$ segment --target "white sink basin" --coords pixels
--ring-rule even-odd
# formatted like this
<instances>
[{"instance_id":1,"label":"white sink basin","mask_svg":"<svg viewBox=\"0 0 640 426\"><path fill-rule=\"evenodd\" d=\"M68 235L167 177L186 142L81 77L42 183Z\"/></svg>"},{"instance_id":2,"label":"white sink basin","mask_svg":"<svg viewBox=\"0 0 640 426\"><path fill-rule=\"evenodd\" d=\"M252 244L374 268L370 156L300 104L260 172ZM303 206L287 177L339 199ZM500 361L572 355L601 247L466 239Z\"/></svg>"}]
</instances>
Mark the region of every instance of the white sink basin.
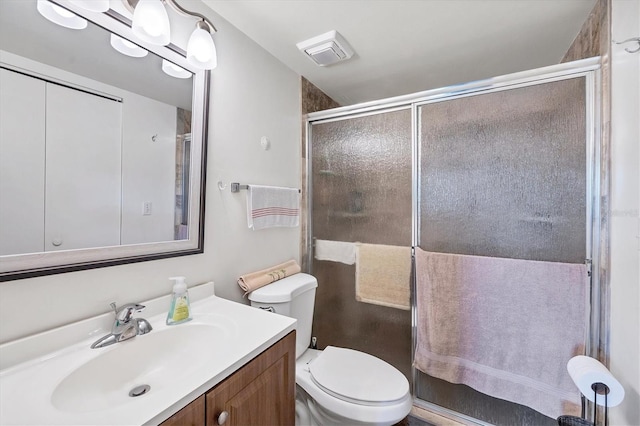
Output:
<instances>
[{"instance_id":1,"label":"white sink basin","mask_svg":"<svg viewBox=\"0 0 640 426\"><path fill-rule=\"evenodd\" d=\"M193 320L183 324L167 327L165 307L169 305L170 295L143 303L149 311L156 304L158 314L146 318L154 328L150 333L98 349L91 349L90 345L100 337L99 333L64 348L0 371L0 425L138 425L157 425L184 406L217 384L295 328L295 320L213 296L191 303ZM128 392L141 385L150 385L149 391L137 397L130 397ZM63 327L40 338L65 337L68 329ZM105 313L106 324L112 318ZM82 321L76 326L84 327Z\"/></svg>"},{"instance_id":2,"label":"white sink basin","mask_svg":"<svg viewBox=\"0 0 640 426\"><path fill-rule=\"evenodd\" d=\"M52 402L55 407L61 410L77 412L86 412L103 410L129 403L172 384L172 377L177 379L201 367L212 360L215 350L228 335L224 328L216 325L192 324L186 323L159 331L154 331L114 345L112 348L94 349L107 351L74 370L53 390ZM137 397L128 396L131 389L147 384L151 388L145 393ZM192 350L194 342L198 342L196 350Z\"/></svg>"}]
</instances>

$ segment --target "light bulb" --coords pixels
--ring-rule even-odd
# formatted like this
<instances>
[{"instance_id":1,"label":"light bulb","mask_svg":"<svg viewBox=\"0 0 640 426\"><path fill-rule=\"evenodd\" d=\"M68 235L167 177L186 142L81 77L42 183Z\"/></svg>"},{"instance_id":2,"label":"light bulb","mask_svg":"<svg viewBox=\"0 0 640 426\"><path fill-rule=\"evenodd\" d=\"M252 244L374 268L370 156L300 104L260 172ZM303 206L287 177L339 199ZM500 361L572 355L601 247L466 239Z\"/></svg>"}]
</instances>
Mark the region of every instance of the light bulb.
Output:
<instances>
[{"instance_id":1,"label":"light bulb","mask_svg":"<svg viewBox=\"0 0 640 426\"><path fill-rule=\"evenodd\" d=\"M211 35L207 29L206 24L199 22L189 39L187 47L187 60L194 66L203 69L214 69L217 65L217 55L216 48Z\"/></svg>"},{"instance_id":2,"label":"light bulb","mask_svg":"<svg viewBox=\"0 0 640 426\"><path fill-rule=\"evenodd\" d=\"M203 37L196 37L193 45L194 49L193 50L193 54L196 60L202 62L206 62L210 60L212 55L205 40L203 40ZM203 32L203 30L199 30L197 31Z\"/></svg>"},{"instance_id":3,"label":"light bulb","mask_svg":"<svg viewBox=\"0 0 640 426\"><path fill-rule=\"evenodd\" d=\"M37 10L43 17L56 24L67 28L76 29L83 29L87 27L87 21L64 8L46 0L37 0Z\"/></svg>"},{"instance_id":4,"label":"light bulb","mask_svg":"<svg viewBox=\"0 0 640 426\"><path fill-rule=\"evenodd\" d=\"M138 46L128 40L121 38L123 44L128 48L134 48Z\"/></svg>"},{"instance_id":5,"label":"light bulb","mask_svg":"<svg viewBox=\"0 0 640 426\"><path fill-rule=\"evenodd\" d=\"M160 0L139 0L134 10L132 24L132 29L135 35L142 40L157 45L166 45L170 43L170 26L167 12Z\"/></svg>"},{"instance_id":6,"label":"light bulb","mask_svg":"<svg viewBox=\"0 0 640 426\"><path fill-rule=\"evenodd\" d=\"M76 16L76 15L66 9L63 8L54 3L51 3L51 6L54 11L63 18L67 19Z\"/></svg>"},{"instance_id":7,"label":"light bulb","mask_svg":"<svg viewBox=\"0 0 640 426\"><path fill-rule=\"evenodd\" d=\"M110 39L110 43L113 48L119 52L125 55L133 57L142 57L146 56L148 51L127 40L114 34L111 34Z\"/></svg>"},{"instance_id":8,"label":"light bulb","mask_svg":"<svg viewBox=\"0 0 640 426\"><path fill-rule=\"evenodd\" d=\"M162 59L162 70L167 74L173 77L185 79L191 77L192 73L177 65L176 65L169 61Z\"/></svg>"}]
</instances>

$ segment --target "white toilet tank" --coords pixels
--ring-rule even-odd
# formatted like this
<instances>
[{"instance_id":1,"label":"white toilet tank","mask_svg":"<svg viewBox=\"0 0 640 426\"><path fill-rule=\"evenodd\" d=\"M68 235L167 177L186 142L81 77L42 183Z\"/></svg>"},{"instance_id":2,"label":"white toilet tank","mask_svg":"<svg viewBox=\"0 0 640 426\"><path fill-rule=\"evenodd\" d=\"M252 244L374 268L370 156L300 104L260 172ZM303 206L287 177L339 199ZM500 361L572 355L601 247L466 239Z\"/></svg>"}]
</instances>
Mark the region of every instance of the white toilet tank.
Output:
<instances>
[{"instance_id":1,"label":"white toilet tank","mask_svg":"<svg viewBox=\"0 0 640 426\"><path fill-rule=\"evenodd\" d=\"M308 274L298 273L265 286L251 292L248 297L251 302L251 306L271 310L276 313L297 319L296 332L296 359L309 347L311 338L313 315L317 282L316 278Z\"/></svg>"}]
</instances>

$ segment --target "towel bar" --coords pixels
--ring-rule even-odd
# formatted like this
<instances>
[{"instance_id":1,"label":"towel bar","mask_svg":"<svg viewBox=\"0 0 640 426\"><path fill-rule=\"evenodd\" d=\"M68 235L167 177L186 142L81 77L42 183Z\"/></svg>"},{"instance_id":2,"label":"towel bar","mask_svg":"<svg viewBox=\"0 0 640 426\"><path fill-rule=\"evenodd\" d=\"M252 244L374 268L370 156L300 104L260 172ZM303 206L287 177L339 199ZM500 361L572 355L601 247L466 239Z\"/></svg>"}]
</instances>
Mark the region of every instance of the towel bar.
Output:
<instances>
[{"instance_id":1,"label":"towel bar","mask_svg":"<svg viewBox=\"0 0 640 426\"><path fill-rule=\"evenodd\" d=\"M240 184L236 182L232 182L234 183L231 183L231 192L234 193L238 192L242 189L249 189L249 185L240 185Z\"/></svg>"},{"instance_id":2,"label":"towel bar","mask_svg":"<svg viewBox=\"0 0 640 426\"><path fill-rule=\"evenodd\" d=\"M250 186L248 185L241 185L241 184L236 182L232 182L231 185L231 191L232 193L236 193L240 191L241 190L246 190L250 188ZM298 190L299 194L301 191L299 188Z\"/></svg>"}]
</instances>

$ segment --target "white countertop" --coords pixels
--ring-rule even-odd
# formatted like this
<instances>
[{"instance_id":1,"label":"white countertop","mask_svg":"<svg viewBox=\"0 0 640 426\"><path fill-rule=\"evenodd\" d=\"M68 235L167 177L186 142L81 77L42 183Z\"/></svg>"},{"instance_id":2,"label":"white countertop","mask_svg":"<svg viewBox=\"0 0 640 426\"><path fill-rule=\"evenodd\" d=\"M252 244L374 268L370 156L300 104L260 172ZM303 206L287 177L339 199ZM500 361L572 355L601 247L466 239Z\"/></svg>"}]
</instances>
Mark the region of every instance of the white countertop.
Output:
<instances>
[{"instance_id":1,"label":"white countertop","mask_svg":"<svg viewBox=\"0 0 640 426\"><path fill-rule=\"evenodd\" d=\"M297 321L293 319L213 296L191 304L193 319L187 323L171 326L165 325L166 311L149 318L139 314L135 316L145 318L153 325L153 330L148 334L98 349L90 349L90 345L98 338L93 336L58 350L0 371L0 425L7 425L107 425L136 425L160 423L218 383L293 330ZM188 352L202 350L206 351L206 361L197 367L186 365L171 377L156 378L160 383L150 383L151 389L147 394L134 398L126 396L112 406L88 408L82 404L68 408L60 407L52 397L55 390L77 368L113 350L122 349L122 345L131 345L126 349L135 354L136 342L163 331L178 332L180 327L191 327L214 326L220 332L216 342L200 342L193 338L179 349ZM126 366L110 365L114 372Z\"/></svg>"}]
</instances>

